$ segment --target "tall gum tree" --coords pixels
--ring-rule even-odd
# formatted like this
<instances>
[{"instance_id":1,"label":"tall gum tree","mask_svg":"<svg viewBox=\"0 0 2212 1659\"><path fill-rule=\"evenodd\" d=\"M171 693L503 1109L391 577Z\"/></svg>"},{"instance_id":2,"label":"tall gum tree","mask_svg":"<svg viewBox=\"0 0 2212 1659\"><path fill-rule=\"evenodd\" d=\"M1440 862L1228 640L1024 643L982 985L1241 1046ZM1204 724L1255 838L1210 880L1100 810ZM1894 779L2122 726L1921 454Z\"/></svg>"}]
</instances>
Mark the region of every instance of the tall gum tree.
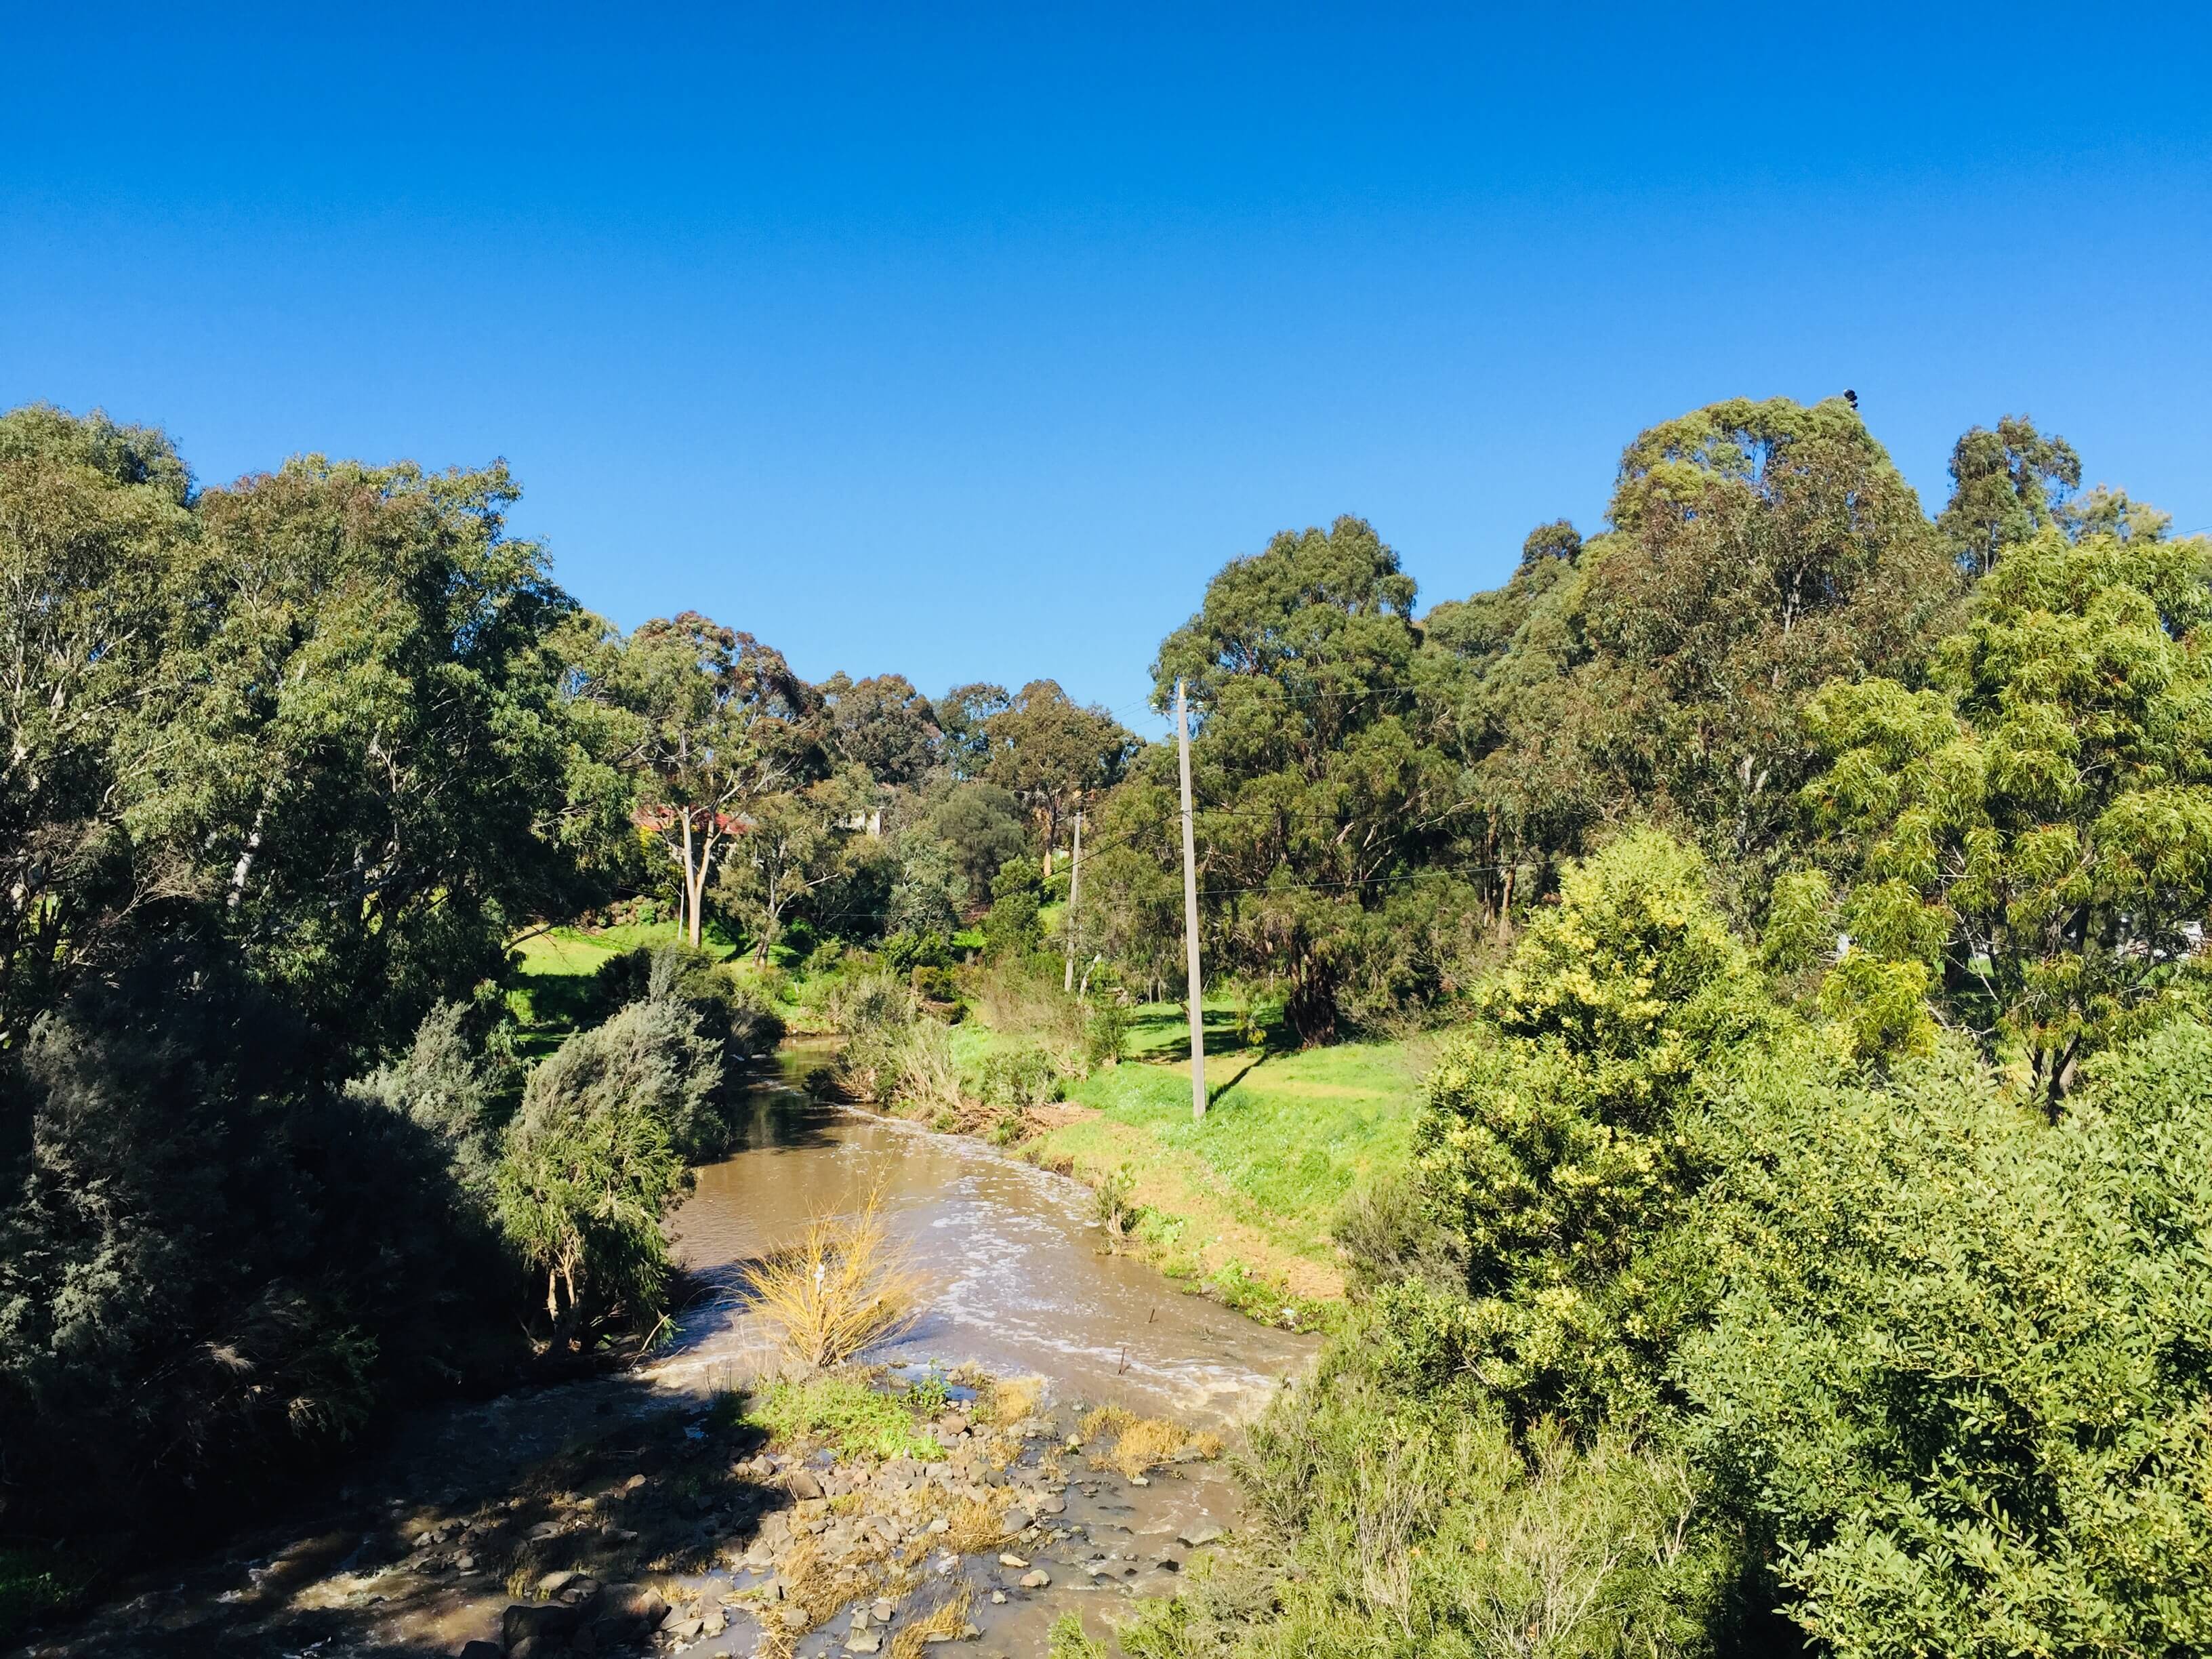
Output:
<instances>
[{"instance_id":1,"label":"tall gum tree","mask_svg":"<svg viewBox=\"0 0 2212 1659\"><path fill-rule=\"evenodd\" d=\"M1592 745L1629 794L1693 823L1716 851L1732 860L1765 860L1790 817L1792 799L1813 759L1798 714L1804 699L1829 678L1911 675L1954 616L1960 580L1912 491L1852 408L1839 398L1808 407L1778 398L1721 403L1647 430L1625 453L1609 513L1617 532L1584 554L1591 707L1602 714Z\"/></svg>"},{"instance_id":2,"label":"tall gum tree","mask_svg":"<svg viewBox=\"0 0 2212 1659\"><path fill-rule=\"evenodd\" d=\"M1234 560L1210 581L1200 611L1163 643L1154 669L1156 697L1170 699L1177 678L1187 681L1196 720L1192 750L1201 861L1200 883L1212 948L1239 972L1273 975L1287 988L1286 1015L1304 1042L1328 1042L1337 1031L1345 980L1393 889L1443 846L1467 811L1457 767L1425 738L1415 684L1414 583L1370 525L1347 515L1328 528L1278 533L1260 553Z\"/></svg>"},{"instance_id":3,"label":"tall gum tree","mask_svg":"<svg viewBox=\"0 0 2212 1659\"><path fill-rule=\"evenodd\" d=\"M608 699L629 713L635 725L629 757L636 781L637 823L673 865L682 894L684 936L695 948L702 943L705 896L719 860L734 836L744 833L751 803L806 782L820 765L819 697L775 649L694 611L644 623L624 642L609 647L599 666Z\"/></svg>"}]
</instances>

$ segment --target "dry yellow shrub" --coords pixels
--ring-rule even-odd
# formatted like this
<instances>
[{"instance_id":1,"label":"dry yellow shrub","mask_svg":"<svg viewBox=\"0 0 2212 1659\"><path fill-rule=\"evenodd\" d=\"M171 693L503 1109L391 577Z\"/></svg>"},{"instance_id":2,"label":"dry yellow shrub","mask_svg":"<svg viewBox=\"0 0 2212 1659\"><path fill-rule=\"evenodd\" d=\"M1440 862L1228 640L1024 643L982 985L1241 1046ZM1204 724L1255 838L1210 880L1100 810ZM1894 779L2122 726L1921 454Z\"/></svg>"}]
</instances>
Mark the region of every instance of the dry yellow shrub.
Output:
<instances>
[{"instance_id":1,"label":"dry yellow shrub","mask_svg":"<svg viewBox=\"0 0 2212 1659\"><path fill-rule=\"evenodd\" d=\"M1117 1407L1104 1407L1086 1416L1082 1425L1085 1441L1112 1435L1112 1444L1094 1449L1089 1460L1092 1468L1112 1468L1127 1478L1133 1478L1188 1452L1208 1460L1219 1455L1223 1446L1218 1436L1210 1432L1195 1433L1180 1425L1161 1419L1139 1419Z\"/></svg>"},{"instance_id":2,"label":"dry yellow shrub","mask_svg":"<svg viewBox=\"0 0 2212 1659\"><path fill-rule=\"evenodd\" d=\"M1000 1426L1011 1425L1031 1415L1042 1395L1043 1381L1038 1376L994 1379L987 1395L989 1419Z\"/></svg>"},{"instance_id":3,"label":"dry yellow shrub","mask_svg":"<svg viewBox=\"0 0 2212 1659\"><path fill-rule=\"evenodd\" d=\"M1104 1436L1119 1434L1136 1420L1133 1413L1120 1406L1106 1406L1093 1409L1082 1419L1079 1426L1079 1437L1088 1443Z\"/></svg>"},{"instance_id":4,"label":"dry yellow shrub","mask_svg":"<svg viewBox=\"0 0 2212 1659\"><path fill-rule=\"evenodd\" d=\"M872 1192L850 1222L826 1213L811 1218L799 1243L769 1258L749 1273L749 1285L761 1313L776 1330L779 1344L792 1360L815 1370L835 1365L905 1326L915 1314L922 1281L908 1267L906 1253L890 1240L880 1187Z\"/></svg>"},{"instance_id":5,"label":"dry yellow shrub","mask_svg":"<svg viewBox=\"0 0 2212 1659\"><path fill-rule=\"evenodd\" d=\"M975 1554L994 1550L1012 1535L1004 1522L1006 1499L995 1503L987 1500L963 1499L951 1513L949 1531L941 1537L943 1547L957 1554Z\"/></svg>"}]
</instances>

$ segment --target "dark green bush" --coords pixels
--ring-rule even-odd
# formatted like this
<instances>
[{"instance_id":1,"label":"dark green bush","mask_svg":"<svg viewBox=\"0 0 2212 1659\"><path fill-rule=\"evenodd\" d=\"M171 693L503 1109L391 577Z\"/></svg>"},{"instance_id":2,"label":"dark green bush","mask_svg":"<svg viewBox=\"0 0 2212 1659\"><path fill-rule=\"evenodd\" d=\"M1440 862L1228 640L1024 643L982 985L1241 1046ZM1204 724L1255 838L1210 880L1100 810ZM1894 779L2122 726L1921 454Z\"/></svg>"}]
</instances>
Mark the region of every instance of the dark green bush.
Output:
<instances>
[{"instance_id":1,"label":"dark green bush","mask_svg":"<svg viewBox=\"0 0 2212 1659\"><path fill-rule=\"evenodd\" d=\"M771 1053L787 1032L783 1019L712 953L675 942L654 946L640 946L610 958L595 973L586 1009L588 1024L602 1024L626 1006L653 995L657 974L665 983L664 993L681 999L697 1018L702 1035L723 1044L727 1068L733 1074L753 1055Z\"/></svg>"}]
</instances>

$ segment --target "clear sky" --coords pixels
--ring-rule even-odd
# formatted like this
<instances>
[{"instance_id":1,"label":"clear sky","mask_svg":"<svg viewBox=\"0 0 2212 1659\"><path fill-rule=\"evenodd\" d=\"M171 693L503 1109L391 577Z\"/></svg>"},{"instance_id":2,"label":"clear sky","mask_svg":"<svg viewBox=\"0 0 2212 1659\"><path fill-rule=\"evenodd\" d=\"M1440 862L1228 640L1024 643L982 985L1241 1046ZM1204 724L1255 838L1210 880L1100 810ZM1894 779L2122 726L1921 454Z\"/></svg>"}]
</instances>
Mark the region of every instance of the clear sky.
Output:
<instances>
[{"instance_id":1,"label":"clear sky","mask_svg":"<svg viewBox=\"0 0 2212 1659\"><path fill-rule=\"evenodd\" d=\"M313 451L439 465L506 456L526 489L516 526L546 540L571 591L622 624L693 607L783 647L803 673L904 672L923 687L1041 676L1133 714L1158 640L1195 608L1207 574L1275 531L1358 512L1395 544L1430 604L1502 580L1529 526L1563 514L1594 529L1621 447L1643 426L1723 396L1859 392L1866 417L1932 506L1959 431L2021 410L2075 441L2088 471L2203 526L2212 507L2212 8L1535 8L600 6L439 7L9 7L0 59L0 404L40 399L167 426L207 483Z\"/></svg>"}]
</instances>

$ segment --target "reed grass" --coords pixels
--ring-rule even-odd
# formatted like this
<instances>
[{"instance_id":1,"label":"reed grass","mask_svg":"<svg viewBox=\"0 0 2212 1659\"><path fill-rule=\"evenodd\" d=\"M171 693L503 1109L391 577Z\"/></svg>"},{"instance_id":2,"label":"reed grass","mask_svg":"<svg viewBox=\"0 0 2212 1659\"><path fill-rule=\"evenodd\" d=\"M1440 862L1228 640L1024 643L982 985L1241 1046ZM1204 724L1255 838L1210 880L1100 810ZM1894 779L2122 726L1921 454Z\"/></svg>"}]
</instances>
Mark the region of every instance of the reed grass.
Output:
<instances>
[{"instance_id":1,"label":"reed grass","mask_svg":"<svg viewBox=\"0 0 2212 1659\"><path fill-rule=\"evenodd\" d=\"M926 1613L915 1617L895 1634L889 1647L887 1659L919 1659L933 1637L949 1640L959 1638L967 1629L973 1591L963 1583L957 1589Z\"/></svg>"},{"instance_id":2,"label":"reed grass","mask_svg":"<svg viewBox=\"0 0 2212 1659\"><path fill-rule=\"evenodd\" d=\"M1111 1445L1095 1446L1088 1461L1093 1468L1110 1468L1132 1479L1186 1453L1208 1459L1219 1455L1223 1446L1219 1436L1210 1432L1196 1432L1164 1419L1137 1418L1122 1407L1109 1406L1096 1409L1084 1417L1079 1430L1086 1445L1110 1437Z\"/></svg>"},{"instance_id":3,"label":"reed grass","mask_svg":"<svg viewBox=\"0 0 2212 1659\"><path fill-rule=\"evenodd\" d=\"M786 1356L804 1368L818 1371L840 1364L907 1326L917 1310L923 1280L908 1267L907 1253L890 1238L881 1188L871 1191L858 1213L848 1219L824 1212L811 1217L798 1243L765 1260L748 1274L750 1290Z\"/></svg>"},{"instance_id":4,"label":"reed grass","mask_svg":"<svg viewBox=\"0 0 2212 1659\"><path fill-rule=\"evenodd\" d=\"M958 1555L978 1554L995 1550L1014 1535L1004 1522L1007 1501L1003 1496L995 1501L965 1498L955 1505L948 1517L949 1528L941 1540L945 1548Z\"/></svg>"}]
</instances>

